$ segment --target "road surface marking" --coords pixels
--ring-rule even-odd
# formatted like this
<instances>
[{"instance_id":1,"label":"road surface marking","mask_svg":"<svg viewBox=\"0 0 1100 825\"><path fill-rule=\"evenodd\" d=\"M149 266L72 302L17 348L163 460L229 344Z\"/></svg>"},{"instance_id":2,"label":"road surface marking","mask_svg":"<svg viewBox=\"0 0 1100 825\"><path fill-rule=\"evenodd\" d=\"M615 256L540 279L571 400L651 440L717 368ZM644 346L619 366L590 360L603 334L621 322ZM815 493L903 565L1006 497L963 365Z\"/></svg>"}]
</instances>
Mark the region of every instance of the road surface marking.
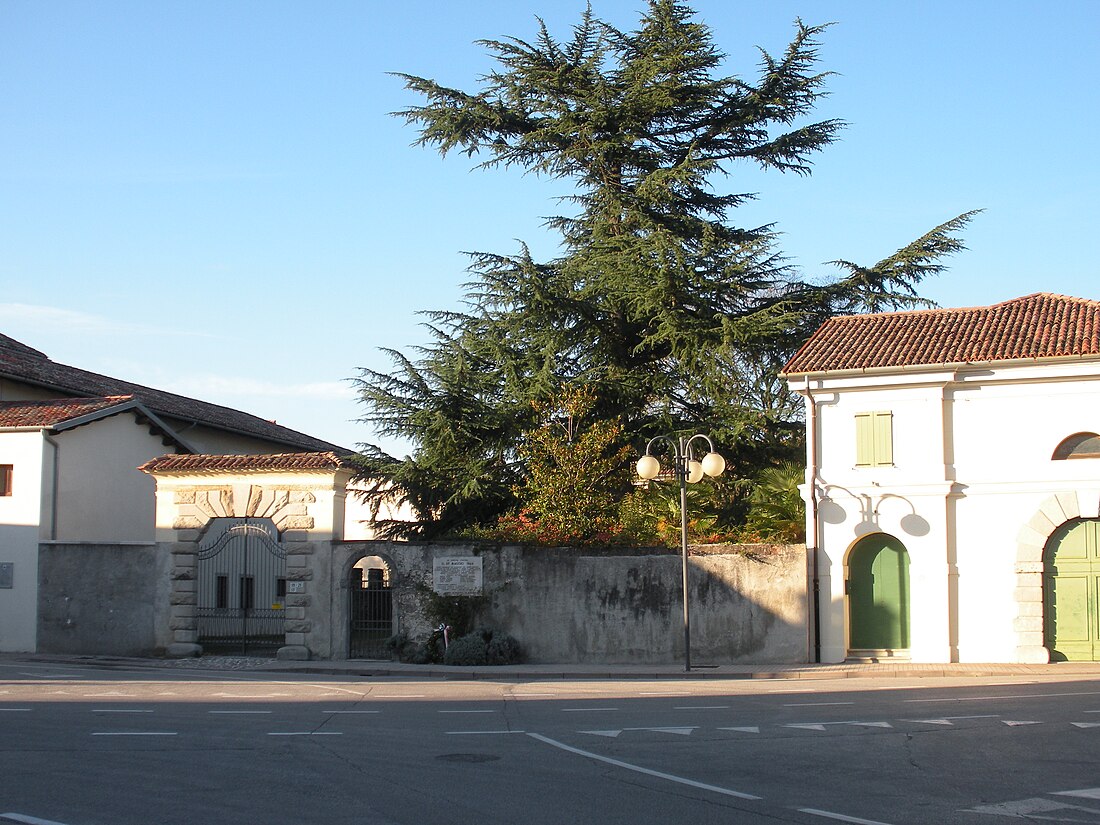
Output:
<instances>
[{"instance_id":1,"label":"road surface marking","mask_svg":"<svg viewBox=\"0 0 1100 825\"><path fill-rule=\"evenodd\" d=\"M757 726L746 726L742 727L721 727L717 730L726 730L742 732L759 734L761 729Z\"/></svg>"},{"instance_id":2,"label":"road surface marking","mask_svg":"<svg viewBox=\"0 0 1100 825\"><path fill-rule=\"evenodd\" d=\"M1100 799L1100 788L1085 789L1057 792L1051 792L1051 795L1066 796L1091 799Z\"/></svg>"},{"instance_id":3,"label":"road surface marking","mask_svg":"<svg viewBox=\"0 0 1100 825\"><path fill-rule=\"evenodd\" d=\"M562 712L592 712L613 711L617 711L620 709L616 707L597 707L593 708L561 708Z\"/></svg>"},{"instance_id":4,"label":"road surface marking","mask_svg":"<svg viewBox=\"0 0 1100 825\"><path fill-rule=\"evenodd\" d=\"M1089 696L1100 695L1100 691L1092 692L1078 692L1035 694L1024 694L1009 696L982 696L947 698L921 699L910 699L902 701L914 703L981 701L1006 700L1018 700L1036 698L1045 698L1075 696Z\"/></svg>"},{"instance_id":5,"label":"road surface marking","mask_svg":"<svg viewBox=\"0 0 1100 825\"><path fill-rule=\"evenodd\" d=\"M268 732L268 736L335 736L344 735L340 732L320 731L300 731L298 732Z\"/></svg>"},{"instance_id":6,"label":"road surface marking","mask_svg":"<svg viewBox=\"0 0 1100 825\"><path fill-rule=\"evenodd\" d=\"M784 727L805 729L819 731L824 731L826 726L847 725L881 728L893 728L889 722L881 721L874 721L872 722L853 720L851 721L841 721L818 723L808 723L786 724Z\"/></svg>"},{"instance_id":7,"label":"road surface marking","mask_svg":"<svg viewBox=\"0 0 1100 825\"><path fill-rule=\"evenodd\" d=\"M625 769L668 781L741 799L760 800L762 797L712 785L646 768L570 746L536 733L528 733L527 735L537 740L567 752Z\"/></svg>"},{"instance_id":8,"label":"road surface marking","mask_svg":"<svg viewBox=\"0 0 1100 825\"><path fill-rule=\"evenodd\" d=\"M473 714L496 713L501 712L496 709L467 709L465 710L439 710L438 713L445 714Z\"/></svg>"},{"instance_id":9,"label":"road surface marking","mask_svg":"<svg viewBox=\"0 0 1100 825\"><path fill-rule=\"evenodd\" d=\"M0 818L20 823L24 823L24 825L64 825L55 821L47 820L31 816L14 813L0 813Z\"/></svg>"},{"instance_id":10,"label":"road surface marking","mask_svg":"<svg viewBox=\"0 0 1100 825\"><path fill-rule=\"evenodd\" d=\"M0 708L0 712L29 712L33 709L29 708Z\"/></svg>"},{"instance_id":11,"label":"road surface marking","mask_svg":"<svg viewBox=\"0 0 1100 825\"><path fill-rule=\"evenodd\" d=\"M931 719L905 719L899 720L903 722L922 723L944 725L952 725L955 720L975 719L986 718L998 718L997 715L969 715L967 716L960 716L942 717Z\"/></svg>"},{"instance_id":12,"label":"road surface marking","mask_svg":"<svg viewBox=\"0 0 1100 825\"><path fill-rule=\"evenodd\" d=\"M1011 727L1033 725L1042 724L1042 722L1034 721L1018 721L1002 720L1003 724Z\"/></svg>"},{"instance_id":13,"label":"road surface marking","mask_svg":"<svg viewBox=\"0 0 1100 825\"><path fill-rule=\"evenodd\" d=\"M381 712L377 710L323 710L322 713L335 714L378 714Z\"/></svg>"},{"instance_id":14,"label":"road surface marking","mask_svg":"<svg viewBox=\"0 0 1100 825\"><path fill-rule=\"evenodd\" d=\"M831 706L854 705L856 702L846 701L844 702L826 702L804 703L787 703L782 706L786 707L806 707L827 706Z\"/></svg>"},{"instance_id":15,"label":"road surface marking","mask_svg":"<svg viewBox=\"0 0 1100 825\"><path fill-rule=\"evenodd\" d=\"M269 710L210 710L209 714L236 715L255 715L270 714L273 712Z\"/></svg>"},{"instance_id":16,"label":"road surface marking","mask_svg":"<svg viewBox=\"0 0 1100 825\"><path fill-rule=\"evenodd\" d=\"M796 810L810 815L822 817L842 822L851 823L854 825L890 825L879 821L866 819L844 815L817 809L805 808L799 808Z\"/></svg>"},{"instance_id":17,"label":"road surface marking","mask_svg":"<svg viewBox=\"0 0 1100 825\"><path fill-rule=\"evenodd\" d=\"M143 713L148 714L154 713L154 711L150 709L97 709L91 709L91 713L106 713L129 714L139 714Z\"/></svg>"},{"instance_id":18,"label":"road surface marking","mask_svg":"<svg viewBox=\"0 0 1100 825\"><path fill-rule=\"evenodd\" d=\"M1084 729L1100 727L1100 723L1073 722L1072 725Z\"/></svg>"},{"instance_id":19,"label":"road surface marking","mask_svg":"<svg viewBox=\"0 0 1100 825\"><path fill-rule=\"evenodd\" d=\"M179 734L176 732L168 732L146 731L144 732L92 732L91 736L174 736Z\"/></svg>"},{"instance_id":20,"label":"road surface marking","mask_svg":"<svg viewBox=\"0 0 1100 825\"><path fill-rule=\"evenodd\" d=\"M522 730L486 730L484 731L449 731L444 734L447 735L490 735L513 734L522 734L526 732Z\"/></svg>"},{"instance_id":21,"label":"road surface marking","mask_svg":"<svg viewBox=\"0 0 1100 825\"><path fill-rule=\"evenodd\" d=\"M729 709L730 706L726 705L720 705L718 706L678 706L674 707L674 710L702 710L725 709Z\"/></svg>"}]
</instances>

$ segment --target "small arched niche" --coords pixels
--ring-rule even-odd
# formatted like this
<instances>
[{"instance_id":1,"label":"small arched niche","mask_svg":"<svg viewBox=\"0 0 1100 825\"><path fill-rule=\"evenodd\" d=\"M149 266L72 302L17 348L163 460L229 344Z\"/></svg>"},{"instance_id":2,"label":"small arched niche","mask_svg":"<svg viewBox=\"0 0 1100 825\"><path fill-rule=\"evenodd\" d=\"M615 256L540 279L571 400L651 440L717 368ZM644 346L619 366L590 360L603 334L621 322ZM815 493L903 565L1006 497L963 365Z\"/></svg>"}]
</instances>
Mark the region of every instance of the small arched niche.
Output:
<instances>
[{"instance_id":1,"label":"small arched niche","mask_svg":"<svg viewBox=\"0 0 1100 825\"><path fill-rule=\"evenodd\" d=\"M1089 432L1081 432L1070 436L1062 441L1055 450L1052 456L1052 460L1088 459L1100 459L1100 434Z\"/></svg>"}]
</instances>

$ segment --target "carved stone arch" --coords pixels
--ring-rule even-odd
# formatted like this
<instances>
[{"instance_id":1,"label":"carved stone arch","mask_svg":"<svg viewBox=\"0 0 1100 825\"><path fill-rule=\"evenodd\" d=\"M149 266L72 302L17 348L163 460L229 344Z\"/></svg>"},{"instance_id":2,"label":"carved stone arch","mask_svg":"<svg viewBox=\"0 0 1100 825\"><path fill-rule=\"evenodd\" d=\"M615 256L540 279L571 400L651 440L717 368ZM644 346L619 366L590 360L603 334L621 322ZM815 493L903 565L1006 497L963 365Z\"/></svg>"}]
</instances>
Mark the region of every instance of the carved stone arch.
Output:
<instances>
[{"instance_id":1,"label":"carved stone arch","mask_svg":"<svg viewBox=\"0 0 1100 825\"><path fill-rule=\"evenodd\" d=\"M1100 490L1076 490L1058 493L1048 497L1018 533L1015 569L1017 613L1014 627L1017 637L1017 661L1023 663L1049 663L1049 652L1044 643L1043 589L1044 551L1049 540L1056 530L1069 521L1082 518L1095 518L1100 516Z\"/></svg>"}]
</instances>

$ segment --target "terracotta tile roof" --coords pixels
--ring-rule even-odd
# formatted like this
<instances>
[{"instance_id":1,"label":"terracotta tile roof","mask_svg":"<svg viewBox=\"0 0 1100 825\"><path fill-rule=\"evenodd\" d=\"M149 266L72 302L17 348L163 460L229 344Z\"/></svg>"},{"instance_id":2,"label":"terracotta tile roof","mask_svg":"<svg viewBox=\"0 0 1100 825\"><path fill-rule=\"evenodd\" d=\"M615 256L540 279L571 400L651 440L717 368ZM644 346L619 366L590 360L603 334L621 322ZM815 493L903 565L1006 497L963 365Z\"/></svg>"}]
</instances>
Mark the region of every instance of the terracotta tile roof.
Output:
<instances>
[{"instance_id":1,"label":"terracotta tile roof","mask_svg":"<svg viewBox=\"0 0 1100 825\"><path fill-rule=\"evenodd\" d=\"M0 335L0 376L45 388L58 393L79 398L127 395L135 397L149 410L162 418L190 422L277 443L296 450L350 452L339 446L241 411L105 376L55 362L42 353L7 336Z\"/></svg>"},{"instance_id":2,"label":"terracotta tile roof","mask_svg":"<svg viewBox=\"0 0 1100 825\"><path fill-rule=\"evenodd\" d=\"M152 460L137 468L146 473L166 475L175 474L198 474L230 472L235 473L296 471L316 471L329 472L349 466L333 451L300 453L244 455L165 455Z\"/></svg>"},{"instance_id":3,"label":"terracotta tile roof","mask_svg":"<svg viewBox=\"0 0 1100 825\"><path fill-rule=\"evenodd\" d=\"M131 396L111 396L95 398L68 398L28 401L0 402L0 427L34 427L49 428L67 421L122 405L133 400Z\"/></svg>"},{"instance_id":4,"label":"terracotta tile roof","mask_svg":"<svg viewBox=\"0 0 1100 825\"><path fill-rule=\"evenodd\" d=\"M1100 356L1100 302L1045 293L1038 293L985 307L944 309L838 317L827 320L788 362L781 373L787 376L810 373L893 367L996 362L1001 361L1082 356Z\"/></svg>"}]
</instances>

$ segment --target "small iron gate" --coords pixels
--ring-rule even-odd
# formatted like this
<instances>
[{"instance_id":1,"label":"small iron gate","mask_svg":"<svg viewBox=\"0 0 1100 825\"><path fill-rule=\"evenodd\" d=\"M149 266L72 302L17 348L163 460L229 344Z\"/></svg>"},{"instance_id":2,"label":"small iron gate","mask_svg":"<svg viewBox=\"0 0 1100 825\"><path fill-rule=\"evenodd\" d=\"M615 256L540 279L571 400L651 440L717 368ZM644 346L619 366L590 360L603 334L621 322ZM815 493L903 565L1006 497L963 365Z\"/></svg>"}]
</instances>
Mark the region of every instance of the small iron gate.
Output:
<instances>
[{"instance_id":1,"label":"small iron gate","mask_svg":"<svg viewBox=\"0 0 1100 825\"><path fill-rule=\"evenodd\" d=\"M251 519L235 519L233 524L199 548L197 556L197 619L198 643L208 652L233 652L251 655L274 652L285 643L286 552L277 541L277 533L270 522Z\"/></svg>"},{"instance_id":2,"label":"small iron gate","mask_svg":"<svg viewBox=\"0 0 1100 825\"><path fill-rule=\"evenodd\" d=\"M380 569L363 569L352 567L349 583L349 596L350 638L349 659L389 659L392 655L384 643L392 634L392 594L389 583L384 580L384 571Z\"/></svg>"}]
</instances>

